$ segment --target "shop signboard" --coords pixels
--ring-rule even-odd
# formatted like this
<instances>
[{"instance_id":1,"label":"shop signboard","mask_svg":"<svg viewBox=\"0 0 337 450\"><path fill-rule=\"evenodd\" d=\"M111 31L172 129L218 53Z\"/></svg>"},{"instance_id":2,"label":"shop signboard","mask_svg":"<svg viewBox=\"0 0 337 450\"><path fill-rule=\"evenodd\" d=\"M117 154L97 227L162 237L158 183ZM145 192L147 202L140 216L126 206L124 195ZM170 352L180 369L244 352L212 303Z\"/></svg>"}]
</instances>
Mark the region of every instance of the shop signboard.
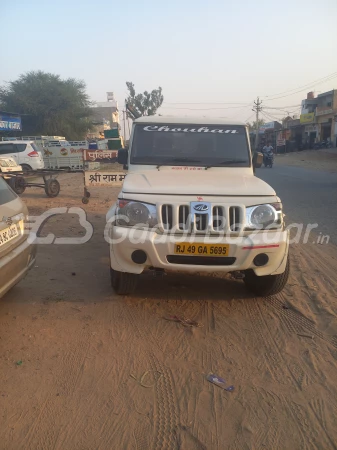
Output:
<instances>
[{"instance_id":1,"label":"shop signboard","mask_svg":"<svg viewBox=\"0 0 337 450\"><path fill-rule=\"evenodd\" d=\"M305 132L308 133L314 132L318 132L318 125L306 125L305 128Z\"/></svg>"},{"instance_id":2,"label":"shop signboard","mask_svg":"<svg viewBox=\"0 0 337 450\"><path fill-rule=\"evenodd\" d=\"M21 121L21 117L17 116L13 116L6 114L0 114L0 131L20 131L22 130Z\"/></svg>"},{"instance_id":3,"label":"shop signboard","mask_svg":"<svg viewBox=\"0 0 337 450\"><path fill-rule=\"evenodd\" d=\"M277 133L276 146L278 147L285 146L286 144L286 131L288 130L284 130Z\"/></svg>"},{"instance_id":4,"label":"shop signboard","mask_svg":"<svg viewBox=\"0 0 337 450\"><path fill-rule=\"evenodd\" d=\"M101 172L85 171L85 182L87 187L92 186L112 186L117 187L122 185L124 180L126 176L126 173L122 172L113 171L109 172Z\"/></svg>"},{"instance_id":5,"label":"shop signboard","mask_svg":"<svg viewBox=\"0 0 337 450\"><path fill-rule=\"evenodd\" d=\"M305 124L314 122L315 117L315 113L313 112L311 113L301 114L300 117L300 122L301 124Z\"/></svg>"},{"instance_id":6,"label":"shop signboard","mask_svg":"<svg viewBox=\"0 0 337 450\"><path fill-rule=\"evenodd\" d=\"M260 126L259 128L259 132L260 132L264 133L265 131L270 129L274 129L274 121L272 122L266 123Z\"/></svg>"},{"instance_id":7,"label":"shop signboard","mask_svg":"<svg viewBox=\"0 0 337 450\"><path fill-rule=\"evenodd\" d=\"M333 108L327 107L317 107L316 110L316 116L320 116L324 115L333 114L334 112Z\"/></svg>"}]
</instances>

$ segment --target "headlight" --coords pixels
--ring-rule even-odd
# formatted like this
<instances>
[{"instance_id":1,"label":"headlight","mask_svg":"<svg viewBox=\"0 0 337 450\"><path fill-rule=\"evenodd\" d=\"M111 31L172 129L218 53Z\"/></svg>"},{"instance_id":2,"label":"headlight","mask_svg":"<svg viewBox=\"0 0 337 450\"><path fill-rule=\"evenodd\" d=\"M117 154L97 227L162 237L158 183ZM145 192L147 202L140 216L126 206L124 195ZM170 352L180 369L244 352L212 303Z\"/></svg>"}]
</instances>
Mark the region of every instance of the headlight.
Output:
<instances>
[{"instance_id":1,"label":"headlight","mask_svg":"<svg viewBox=\"0 0 337 450\"><path fill-rule=\"evenodd\" d=\"M117 215L117 221L118 225L125 226L136 226L147 227L152 228L158 225L157 217L157 213L156 206L154 205L140 202L123 200L118 200Z\"/></svg>"},{"instance_id":2,"label":"headlight","mask_svg":"<svg viewBox=\"0 0 337 450\"><path fill-rule=\"evenodd\" d=\"M283 222L282 207L282 203L276 203L274 204L266 204L258 205L246 208L246 228L255 229L267 229L280 228Z\"/></svg>"}]
</instances>

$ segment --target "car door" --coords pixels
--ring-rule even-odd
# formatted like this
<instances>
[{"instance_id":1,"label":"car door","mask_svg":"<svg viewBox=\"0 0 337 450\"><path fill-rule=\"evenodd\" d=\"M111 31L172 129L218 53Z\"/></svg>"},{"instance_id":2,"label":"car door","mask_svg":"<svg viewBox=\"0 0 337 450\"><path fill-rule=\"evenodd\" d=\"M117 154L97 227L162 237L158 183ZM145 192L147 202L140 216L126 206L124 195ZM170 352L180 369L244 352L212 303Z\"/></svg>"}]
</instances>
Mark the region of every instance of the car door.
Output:
<instances>
[{"instance_id":1,"label":"car door","mask_svg":"<svg viewBox=\"0 0 337 450\"><path fill-rule=\"evenodd\" d=\"M18 161L18 156L16 147L14 143L11 143L7 142L9 143L0 144L0 156L12 157L17 163Z\"/></svg>"}]
</instances>

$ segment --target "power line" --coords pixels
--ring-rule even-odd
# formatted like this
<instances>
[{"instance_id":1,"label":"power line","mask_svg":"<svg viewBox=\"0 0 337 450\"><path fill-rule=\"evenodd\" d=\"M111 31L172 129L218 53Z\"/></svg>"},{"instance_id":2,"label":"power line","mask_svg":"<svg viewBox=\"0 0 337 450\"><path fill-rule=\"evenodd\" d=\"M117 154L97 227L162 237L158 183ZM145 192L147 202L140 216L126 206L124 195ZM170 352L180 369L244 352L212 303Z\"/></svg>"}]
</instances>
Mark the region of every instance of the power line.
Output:
<instances>
[{"instance_id":1,"label":"power line","mask_svg":"<svg viewBox=\"0 0 337 450\"><path fill-rule=\"evenodd\" d=\"M252 119L251 118L254 116L254 112L250 117L245 120L244 123L250 122L248 121Z\"/></svg>"},{"instance_id":2,"label":"power line","mask_svg":"<svg viewBox=\"0 0 337 450\"><path fill-rule=\"evenodd\" d=\"M233 120L237 118L241 113L242 110L248 107L251 108L253 102L254 101L250 102L244 106L239 109L237 114L234 115L229 118L232 120Z\"/></svg>"},{"instance_id":3,"label":"power line","mask_svg":"<svg viewBox=\"0 0 337 450\"><path fill-rule=\"evenodd\" d=\"M299 86L295 88L280 92L280 93L269 95L272 96L272 97L293 91L299 89L305 88L310 86L316 83L331 77L335 77L337 74L337 72L335 72L331 74L319 79L315 80L314 81L302 86ZM266 97L270 97L268 96L263 96Z\"/></svg>"},{"instance_id":4,"label":"power line","mask_svg":"<svg viewBox=\"0 0 337 450\"><path fill-rule=\"evenodd\" d=\"M163 106L164 104L177 105L244 105L247 103L245 102L163 102Z\"/></svg>"},{"instance_id":5,"label":"power line","mask_svg":"<svg viewBox=\"0 0 337 450\"><path fill-rule=\"evenodd\" d=\"M263 108L268 109L273 109L277 110L277 109L281 110L285 110L285 108L292 108L297 107L295 108L300 107L302 106L300 105L296 104L298 105L285 106L275 107L271 107L267 106Z\"/></svg>"},{"instance_id":6,"label":"power line","mask_svg":"<svg viewBox=\"0 0 337 450\"><path fill-rule=\"evenodd\" d=\"M177 107L179 108L171 107L167 107L163 106L162 108L166 109L177 110L186 110L195 111L202 110L200 111L217 110L236 109L240 108L241 109L244 107L240 106L236 106L220 108L183 108ZM244 106L250 106L248 105L250 104L246 105Z\"/></svg>"},{"instance_id":7,"label":"power line","mask_svg":"<svg viewBox=\"0 0 337 450\"><path fill-rule=\"evenodd\" d=\"M265 96L267 99L268 97L270 101L274 100L287 97L302 92L307 89L309 88L317 85L331 80L337 77L337 72L334 72L334 73L321 79L316 80L306 85L286 91L282 92L278 94L273 94L277 96L284 93L291 92L289 94L280 96L281 97L276 97L272 96L272 98L269 98L271 96ZM295 91L296 89L301 89L293 93L292 91Z\"/></svg>"},{"instance_id":8,"label":"power line","mask_svg":"<svg viewBox=\"0 0 337 450\"><path fill-rule=\"evenodd\" d=\"M268 114L274 113L272 114L282 114L286 113L289 114L295 111L297 111L297 109L293 111L289 111L289 109L285 110L287 109L282 110L280 109L281 110L272 111ZM268 108L264 108L265 111L269 112L269 109Z\"/></svg>"},{"instance_id":9,"label":"power line","mask_svg":"<svg viewBox=\"0 0 337 450\"><path fill-rule=\"evenodd\" d=\"M282 117L276 117L270 114L265 112L264 110L262 113L262 115L263 113L265 117L269 120L275 121L275 120L277 121L282 120Z\"/></svg>"},{"instance_id":10,"label":"power line","mask_svg":"<svg viewBox=\"0 0 337 450\"><path fill-rule=\"evenodd\" d=\"M272 120L270 121L275 121L276 119L266 113L267 112L262 111L262 115L269 121Z\"/></svg>"}]
</instances>

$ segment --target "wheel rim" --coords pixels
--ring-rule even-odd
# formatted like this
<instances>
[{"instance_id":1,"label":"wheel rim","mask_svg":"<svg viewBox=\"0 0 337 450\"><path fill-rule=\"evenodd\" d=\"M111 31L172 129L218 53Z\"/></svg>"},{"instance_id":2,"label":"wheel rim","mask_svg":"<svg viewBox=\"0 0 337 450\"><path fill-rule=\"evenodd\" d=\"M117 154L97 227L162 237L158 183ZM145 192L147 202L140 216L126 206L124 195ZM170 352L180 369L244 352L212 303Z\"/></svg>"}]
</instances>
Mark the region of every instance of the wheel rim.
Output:
<instances>
[{"instance_id":1,"label":"wheel rim","mask_svg":"<svg viewBox=\"0 0 337 450\"><path fill-rule=\"evenodd\" d=\"M49 189L50 193L53 194L57 194L59 190L59 187L58 182L54 181L53 180L50 184Z\"/></svg>"}]
</instances>

